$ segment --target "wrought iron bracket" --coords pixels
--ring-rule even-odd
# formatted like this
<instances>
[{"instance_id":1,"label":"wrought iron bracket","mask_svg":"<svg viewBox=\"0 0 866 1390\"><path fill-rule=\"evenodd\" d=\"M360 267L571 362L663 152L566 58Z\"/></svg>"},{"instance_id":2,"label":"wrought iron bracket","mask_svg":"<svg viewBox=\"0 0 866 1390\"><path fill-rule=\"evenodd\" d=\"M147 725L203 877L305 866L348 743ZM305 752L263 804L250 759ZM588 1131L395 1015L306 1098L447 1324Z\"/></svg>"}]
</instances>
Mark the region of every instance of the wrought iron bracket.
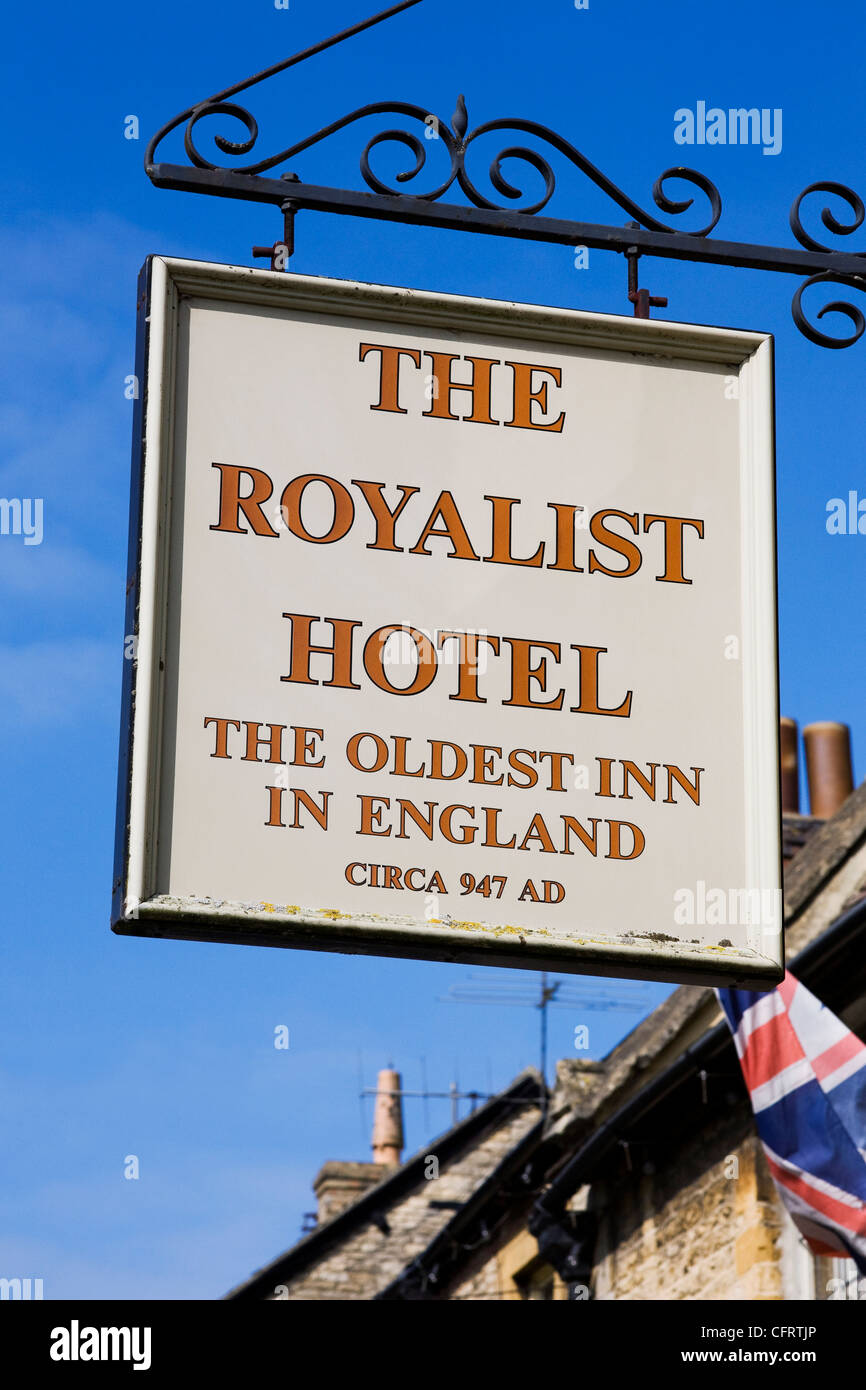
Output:
<instances>
[{"instance_id":1,"label":"wrought iron bracket","mask_svg":"<svg viewBox=\"0 0 866 1390\"><path fill-rule=\"evenodd\" d=\"M623 253L629 261L629 296L637 316L648 317L650 306L664 307L667 302L637 287L637 258L647 256L784 273L805 277L793 295L792 314L798 329L812 342L827 348L849 347L863 335L866 319L860 306L836 299L814 314L817 321L833 311L847 317L854 330L844 336L829 336L808 319L801 300L807 288L828 282L866 291L866 254L836 250L813 237L801 223L801 205L809 195L824 194L844 205L850 217L844 221L826 205L819 214L824 228L834 236L849 236L860 228L866 216L863 200L852 189L836 181L813 182L796 197L788 221L799 246L781 247L711 238L722 214L722 199L716 186L702 173L682 166L666 169L651 190L655 208L667 218L680 217L693 207L695 196L676 199L669 192L673 180L689 185L707 199L709 219L697 230L683 231L636 203L564 137L531 120L504 118L488 121L469 131L466 104L461 95L449 124L422 106L399 101L371 103L353 111L270 156L244 164L219 164L204 155L196 142L196 128L203 120L222 117L241 122L247 138L236 142L214 131L215 150L233 162L251 154L259 138L254 114L229 98L421 2L403 1L181 112L152 137L145 156L145 169L154 186L276 205L284 214L284 241L253 249L253 255L270 257L272 269L286 269L294 246L294 222L297 211L312 210ZM272 173L300 154L356 122L384 114L418 122L418 129L380 129L368 140L360 156L360 173L370 192L307 183L294 172ZM624 227L542 216L556 190L553 153L576 168L631 218ZM507 145L493 158L488 171L490 191L482 192L467 171L467 159L477 139L498 131L515 131L531 138L534 144ZM406 148L415 164L386 182L373 169L369 157L377 146L390 143ZM409 183L421 175L434 148L445 155L445 178L425 193L406 192L392 185ZM544 192L533 201L504 175L502 165L507 159L528 166L543 180ZM158 161L156 151L166 137L183 124L187 165ZM441 201L456 185L468 202Z\"/></svg>"}]
</instances>

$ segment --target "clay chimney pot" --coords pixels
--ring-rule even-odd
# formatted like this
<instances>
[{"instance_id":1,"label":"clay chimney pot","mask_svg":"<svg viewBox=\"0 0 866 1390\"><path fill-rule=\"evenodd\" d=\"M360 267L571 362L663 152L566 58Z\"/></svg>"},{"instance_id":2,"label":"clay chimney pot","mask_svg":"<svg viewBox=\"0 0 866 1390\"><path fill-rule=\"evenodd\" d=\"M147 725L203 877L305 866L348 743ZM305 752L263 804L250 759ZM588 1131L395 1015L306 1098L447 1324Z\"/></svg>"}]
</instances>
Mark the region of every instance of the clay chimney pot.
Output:
<instances>
[{"instance_id":1,"label":"clay chimney pot","mask_svg":"<svg viewBox=\"0 0 866 1390\"><path fill-rule=\"evenodd\" d=\"M372 1142L373 1162L399 1166L404 1141L402 1118L401 1077L397 1071L390 1069L379 1071L378 1078Z\"/></svg>"},{"instance_id":2,"label":"clay chimney pot","mask_svg":"<svg viewBox=\"0 0 866 1390\"><path fill-rule=\"evenodd\" d=\"M841 723L825 721L811 724L803 730L810 799L810 812L814 816L826 819L834 815L853 790L853 778L849 727Z\"/></svg>"}]
</instances>

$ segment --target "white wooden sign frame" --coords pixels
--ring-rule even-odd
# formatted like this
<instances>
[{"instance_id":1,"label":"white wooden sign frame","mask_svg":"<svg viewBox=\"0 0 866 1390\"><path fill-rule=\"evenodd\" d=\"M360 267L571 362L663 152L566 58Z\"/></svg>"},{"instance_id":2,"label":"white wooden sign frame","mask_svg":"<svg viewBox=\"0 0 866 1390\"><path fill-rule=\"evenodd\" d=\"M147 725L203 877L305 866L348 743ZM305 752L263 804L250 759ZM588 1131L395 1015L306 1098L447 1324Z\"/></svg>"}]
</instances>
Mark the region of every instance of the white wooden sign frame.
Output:
<instances>
[{"instance_id":1,"label":"white wooden sign frame","mask_svg":"<svg viewBox=\"0 0 866 1390\"><path fill-rule=\"evenodd\" d=\"M167 614L172 528L180 524L173 480L181 309L188 300L302 316L339 315L342 321L374 322L390 331L423 327L460 345L491 336L527 356L527 345L548 353L563 345L625 361L685 367L696 363L729 385L739 423L740 627L736 634L742 679L743 813L718 832L744 838L749 890L781 896L772 337L765 334L507 303L157 257L150 257L140 280L136 410L116 863L112 927L118 933L465 962L670 981L772 988L784 972L781 921L748 926L746 941L731 942L728 929L654 932L643 919L647 905L635 896L631 918L614 931L576 920L552 933L514 918L495 920L495 904L475 903L473 920L426 920L394 910L345 911L338 872L315 904L293 902L290 867L282 892L267 884L270 902L219 898L205 881L181 897L165 892L159 881L160 789L166 772L163 724L167 683L173 678L167 651Z\"/></svg>"}]
</instances>

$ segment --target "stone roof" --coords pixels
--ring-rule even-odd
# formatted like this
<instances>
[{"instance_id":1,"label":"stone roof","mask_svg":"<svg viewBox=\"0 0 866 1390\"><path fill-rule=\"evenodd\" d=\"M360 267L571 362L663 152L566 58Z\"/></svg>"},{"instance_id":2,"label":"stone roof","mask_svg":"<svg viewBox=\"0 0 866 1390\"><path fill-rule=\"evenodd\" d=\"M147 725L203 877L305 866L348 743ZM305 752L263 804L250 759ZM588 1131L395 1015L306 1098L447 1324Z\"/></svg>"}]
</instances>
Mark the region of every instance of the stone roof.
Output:
<instances>
[{"instance_id":1,"label":"stone roof","mask_svg":"<svg viewBox=\"0 0 866 1390\"><path fill-rule=\"evenodd\" d=\"M405 1162L357 1200L228 1295L229 1299L371 1300L404 1275L417 1257L424 1253L498 1171L504 1159L518 1151L526 1140L540 1135L544 1089L540 1074L527 1068L508 1088Z\"/></svg>"},{"instance_id":2,"label":"stone roof","mask_svg":"<svg viewBox=\"0 0 866 1390\"><path fill-rule=\"evenodd\" d=\"M600 1064L568 1059L559 1062L549 1113L549 1133L563 1141L574 1142L592 1125L597 1125L717 1024L723 1018L713 989L686 985L681 986L628 1034ZM866 900L866 782L855 790L833 817L823 822L812 817L785 815L783 821L784 890L786 956L789 961L821 935L829 925ZM852 1028L863 1022L855 1004L856 1018L847 1020Z\"/></svg>"},{"instance_id":3,"label":"stone roof","mask_svg":"<svg viewBox=\"0 0 866 1390\"><path fill-rule=\"evenodd\" d=\"M786 865L805 844L812 834L824 824L823 820L811 816L787 813L783 816L782 837L783 859Z\"/></svg>"},{"instance_id":4,"label":"stone roof","mask_svg":"<svg viewBox=\"0 0 866 1390\"><path fill-rule=\"evenodd\" d=\"M227 1297L232 1298L360 1299L436 1296L426 1283L443 1247L451 1247L451 1262L461 1259L460 1231L465 1224L513 1199L515 1163L526 1164L535 1188L589 1135L595 1132L719 1024L722 1016L713 989L681 985L601 1061L561 1060L544 1125L541 1077L532 1069L521 1074L509 1088L424 1149L330 1221L325 1223ZM788 960L806 951L853 908L866 904L866 783L828 820L788 815L783 818L785 937ZM841 971L837 954L831 960L839 998L832 1001L853 1028L864 1025L866 954ZM439 1160L439 1178L434 1182L424 1177L424 1163L432 1156ZM421 1273L420 1292L409 1292ZM842 1005L850 996L851 1004L848 1018Z\"/></svg>"}]
</instances>

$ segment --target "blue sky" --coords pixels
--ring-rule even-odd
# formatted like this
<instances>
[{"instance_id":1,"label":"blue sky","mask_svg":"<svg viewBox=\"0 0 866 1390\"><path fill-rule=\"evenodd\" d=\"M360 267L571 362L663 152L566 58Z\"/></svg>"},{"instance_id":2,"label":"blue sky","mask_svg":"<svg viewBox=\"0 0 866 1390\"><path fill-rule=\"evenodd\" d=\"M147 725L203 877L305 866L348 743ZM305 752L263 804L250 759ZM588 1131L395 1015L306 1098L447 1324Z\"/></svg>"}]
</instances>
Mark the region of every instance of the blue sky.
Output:
<instances>
[{"instance_id":1,"label":"blue sky","mask_svg":"<svg viewBox=\"0 0 866 1390\"><path fill-rule=\"evenodd\" d=\"M421 1088L423 1057L431 1089L500 1087L537 1056L537 1013L439 1003L439 996L474 972L449 966L113 937L108 929L122 653L131 413L123 379L133 368L136 272L148 252L250 264L250 246L277 238L280 217L269 208L152 189L141 168L146 138L178 110L373 11L376 0L294 0L282 11L269 0L184 7L158 0L143 6L17 7L6 19L4 207L0 221L1 495L44 498L44 543L0 537L0 733L4 769L0 1096L0 1275L43 1278L46 1297L216 1297L296 1239L315 1171L328 1158L367 1158L370 1106L362 1129L357 1082L393 1060L410 1088ZM862 8L852 1L730 0L724 7L614 0L473 3L432 0L274 82L257 100L264 149L278 149L369 100L411 100L448 118L465 91L471 125L503 115L536 119L563 133L645 208L661 170L685 161L710 175L725 199L720 237L789 244L788 207L806 183L832 178L866 191L862 149ZM862 388L866 343L834 353L801 338L789 317L795 277L643 260L642 282L669 299L668 318L769 330L776 334L782 708L801 722L836 717L852 724L856 774L864 768L863 537L826 534L827 500L865 487ZM569 249L304 214L298 219L296 271L621 313L628 312L623 258L592 251L588 269L576 270ZM783 110L782 152L723 146L684 149L673 141L675 110L698 103ZM298 157L296 168L312 181L359 187L357 130ZM550 1056L569 1056L575 1023L590 1023L593 1057L605 1054L636 1016L553 1012ZM577 173L565 170L550 215L623 223L627 217ZM407 1101L409 1150L448 1126L448 1103ZM290 1027L289 1052L273 1049L276 1025ZM138 116L142 139L124 139L124 117ZM140 1179L123 1179L127 1154L139 1156ZM843 249L866 250L866 235L842 240Z\"/></svg>"}]
</instances>

